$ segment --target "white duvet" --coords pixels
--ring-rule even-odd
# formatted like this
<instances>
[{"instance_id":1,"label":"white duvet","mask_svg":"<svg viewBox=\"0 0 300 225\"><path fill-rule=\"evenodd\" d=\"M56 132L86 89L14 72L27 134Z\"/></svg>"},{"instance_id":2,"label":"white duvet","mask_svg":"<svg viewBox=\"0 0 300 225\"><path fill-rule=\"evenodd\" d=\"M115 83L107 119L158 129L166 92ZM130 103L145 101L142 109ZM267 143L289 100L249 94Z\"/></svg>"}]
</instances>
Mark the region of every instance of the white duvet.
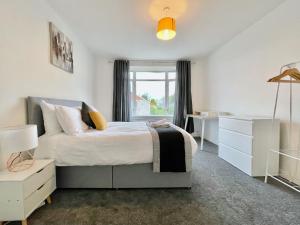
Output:
<instances>
[{"instance_id":1,"label":"white duvet","mask_svg":"<svg viewBox=\"0 0 300 225\"><path fill-rule=\"evenodd\" d=\"M105 165L117 165L132 164L151 163L153 160L153 148L152 137L145 122L110 122L107 129L103 131L90 130L75 136L71 136L64 133L61 133L53 135L44 135L39 138L39 145L35 152L35 158L40 159L51 158L55 160L57 166L82 166ZM195 153L197 149L197 144L193 137L190 134L190 139L192 146L192 152Z\"/></svg>"}]
</instances>

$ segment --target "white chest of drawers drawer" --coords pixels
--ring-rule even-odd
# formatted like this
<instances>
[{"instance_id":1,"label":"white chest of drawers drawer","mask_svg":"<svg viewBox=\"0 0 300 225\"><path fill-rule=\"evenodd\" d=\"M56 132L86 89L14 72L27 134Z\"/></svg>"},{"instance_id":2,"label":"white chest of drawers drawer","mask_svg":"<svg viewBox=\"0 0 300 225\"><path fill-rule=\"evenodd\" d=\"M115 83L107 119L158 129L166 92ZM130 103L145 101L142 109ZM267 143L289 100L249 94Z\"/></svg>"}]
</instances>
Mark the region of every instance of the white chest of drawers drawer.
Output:
<instances>
[{"instance_id":1,"label":"white chest of drawers drawer","mask_svg":"<svg viewBox=\"0 0 300 225\"><path fill-rule=\"evenodd\" d=\"M233 119L238 117L227 118L223 117L219 120L219 127L229 130L237 132L243 134L247 135L252 136L253 130L253 121L251 120Z\"/></svg>"},{"instance_id":2,"label":"white chest of drawers drawer","mask_svg":"<svg viewBox=\"0 0 300 225\"><path fill-rule=\"evenodd\" d=\"M279 148L279 139L280 125L278 120L274 120L274 125L272 125L272 119L269 118L255 117L225 116L227 117L220 117L219 122L219 157L225 160L241 170L251 176L264 176L268 150L273 147L275 148ZM279 161L275 167L275 170L278 170Z\"/></svg>"},{"instance_id":3,"label":"white chest of drawers drawer","mask_svg":"<svg viewBox=\"0 0 300 225\"><path fill-rule=\"evenodd\" d=\"M24 171L16 172L0 171L0 221L12 221L19 220L26 221L26 218L56 189L56 185L55 166L53 160L36 160L32 167Z\"/></svg>"}]
</instances>

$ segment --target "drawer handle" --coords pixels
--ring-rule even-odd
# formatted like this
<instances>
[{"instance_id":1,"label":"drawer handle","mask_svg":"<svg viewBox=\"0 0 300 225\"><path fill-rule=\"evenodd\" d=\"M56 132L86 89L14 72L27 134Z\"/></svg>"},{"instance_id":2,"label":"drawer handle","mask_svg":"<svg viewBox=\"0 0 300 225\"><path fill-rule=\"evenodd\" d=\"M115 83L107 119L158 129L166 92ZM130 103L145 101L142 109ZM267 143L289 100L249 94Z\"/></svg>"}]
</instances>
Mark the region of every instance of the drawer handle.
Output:
<instances>
[{"instance_id":1,"label":"drawer handle","mask_svg":"<svg viewBox=\"0 0 300 225\"><path fill-rule=\"evenodd\" d=\"M40 190L44 185L44 184L40 186L37 190Z\"/></svg>"},{"instance_id":2,"label":"drawer handle","mask_svg":"<svg viewBox=\"0 0 300 225\"><path fill-rule=\"evenodd\" d=\"M39 173L45 169L43 168L38 171L35 173Z\"/></svg>"}]
</instances>

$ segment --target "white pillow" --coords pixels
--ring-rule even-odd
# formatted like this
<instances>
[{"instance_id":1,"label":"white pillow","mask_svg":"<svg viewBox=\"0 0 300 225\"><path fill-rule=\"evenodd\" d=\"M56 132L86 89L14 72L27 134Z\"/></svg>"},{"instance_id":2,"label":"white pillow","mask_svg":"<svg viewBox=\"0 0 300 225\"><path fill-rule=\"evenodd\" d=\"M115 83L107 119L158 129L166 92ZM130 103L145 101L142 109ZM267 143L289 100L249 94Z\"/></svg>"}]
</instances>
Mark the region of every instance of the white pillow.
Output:
<instances>
[{"instance_id":1,"label":"white pillow","mask_svg":"<svg viewBox=\"0 0 300 225\"><path fill-rule=\"evenodd\" d=\"M62 131L62 129L57 119L56 114L55 105L51 104L48 103L43 100L40 105L42 110L44 123L45 130L46 134L51 135L59 133L63 132Z\"/></svg>"},{"instance_id":2,"label":"white pillow","mask_svg":"<svg viewBox=\"0 0 300 225\"><path fill-rule=\"evenodd\" d=\"M55 107L56 111L56 115L59 122L65 133L70 135L74 135L82 132L88 129L88 126L82 121L81 114L81 110L77 108L68 107L64 106L57 106Z\"/></svg>"}]
</instances>

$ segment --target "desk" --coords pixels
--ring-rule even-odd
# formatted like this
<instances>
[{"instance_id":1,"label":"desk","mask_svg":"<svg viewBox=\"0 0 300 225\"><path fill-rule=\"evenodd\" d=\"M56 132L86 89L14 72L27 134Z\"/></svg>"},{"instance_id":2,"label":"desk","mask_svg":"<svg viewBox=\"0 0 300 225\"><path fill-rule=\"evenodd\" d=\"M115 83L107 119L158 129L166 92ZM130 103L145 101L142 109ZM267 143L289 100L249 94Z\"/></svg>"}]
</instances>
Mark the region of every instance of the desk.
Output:
<instances>
[{"instance_id":1,"label":"desk","mask_svg":"<svg viewBox=\"0 0 300 225\"><path fill-rule=\"evenodd\" d=\"M200 149L203 150L203 144L205 128L205 120L209 119L213 119L218 118L219 115L218 114L214 115L201 115L187 114L185 122L185 126L184 129L186 130L189 117L190 118L197 119L201 120L201 142Z\"/></svg>"}]
</instances>

